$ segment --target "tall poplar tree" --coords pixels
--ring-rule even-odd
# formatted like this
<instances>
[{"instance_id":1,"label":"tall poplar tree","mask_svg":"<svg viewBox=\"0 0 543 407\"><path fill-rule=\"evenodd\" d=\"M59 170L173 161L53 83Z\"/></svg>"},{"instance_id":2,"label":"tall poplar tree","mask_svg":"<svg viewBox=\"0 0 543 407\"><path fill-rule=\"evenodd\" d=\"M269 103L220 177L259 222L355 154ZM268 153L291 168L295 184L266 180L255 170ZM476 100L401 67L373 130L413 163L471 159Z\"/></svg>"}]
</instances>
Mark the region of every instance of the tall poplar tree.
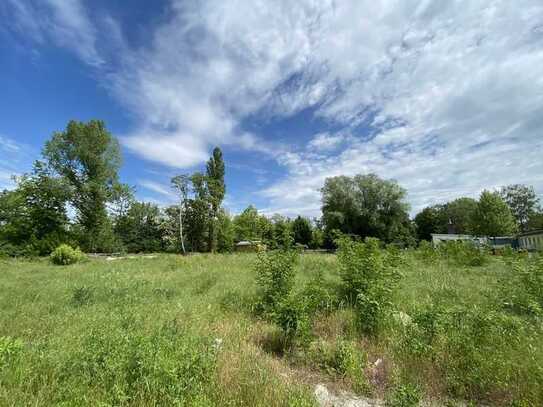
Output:
<instances>
[{"instance_id":1,"label":"tall poplar tree","mask_svg":"<svg viewBox=\"0 0 543 407\"><path fill-rule=\"evenodd\" d=\"M225 183L224 179L225 171L225 167L221 150L219 147L215 147L212 155L207 164L206 173L210 205L210 215L208 239L208 247L211 252L215 252L217 247L216 223L217 223L218 212L225 195Z\"/></svg>"}]
</instances>

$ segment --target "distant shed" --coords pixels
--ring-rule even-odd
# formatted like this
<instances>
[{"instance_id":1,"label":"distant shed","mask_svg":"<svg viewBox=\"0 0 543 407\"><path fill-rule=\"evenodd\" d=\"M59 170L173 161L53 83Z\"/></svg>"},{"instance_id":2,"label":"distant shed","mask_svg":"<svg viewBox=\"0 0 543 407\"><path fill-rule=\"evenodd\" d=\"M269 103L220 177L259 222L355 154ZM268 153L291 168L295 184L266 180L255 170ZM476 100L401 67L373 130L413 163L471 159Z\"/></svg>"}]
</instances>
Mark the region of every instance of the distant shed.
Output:
<instances>
[{"instance_id":1,"label":"distant shed","mask_svg":"<svg viewBox=\"0 0 543 407\"><path fill-rule=\"evenodd\" d=\"M265 251L266 249L266 245L262 243L262 242L258 240L251 241L247 240L249 241L241 241L235 244L235 251L238 252L256 252Z\"/></svg>"}]
</instances>

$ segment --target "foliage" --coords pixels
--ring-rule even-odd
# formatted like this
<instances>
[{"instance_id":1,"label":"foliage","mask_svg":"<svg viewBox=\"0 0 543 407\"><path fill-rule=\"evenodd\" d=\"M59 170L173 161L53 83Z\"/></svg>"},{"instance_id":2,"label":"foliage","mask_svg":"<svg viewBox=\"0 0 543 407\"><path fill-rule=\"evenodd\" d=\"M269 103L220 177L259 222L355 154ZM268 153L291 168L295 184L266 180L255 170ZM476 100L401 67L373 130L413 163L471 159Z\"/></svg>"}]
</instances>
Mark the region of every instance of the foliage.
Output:
<instances>
[{"instance_id":1,"label":"foliage","mask_svg":"<svg viewBox=\"0 0 543 407\"><path fill-rule=\"evenodd\" d=\"M511 268L502 280L501 297L504 301L504 306L518 313L539 316L543 315L543 257L539 257L534 260L518 260L513 263Z\"/></svg>"},{"instance_id":2,"label":"foliage","mask_svg":"<svg viewBox=\"0 0 543 407\"><path fill-rule=\"evenodd\" d=\"M208 239L208 245L209 251L214 252L216 251L217 242L216 229L216 222L219 209L225 194L225 184L224 179L225 171L225 167L222 155L222 152L219 147L215 147L213 151L212 156L207 163L206 170L206 180L208 185L210 206L211 211L210 215Z\"/></svg>"},{"instance_id":3,"label":"foliage","mask_svg":"<svg viewBox=\"0 0 543 407\"><path fill-rule=\"evenodd\" d=\"M179 195L179 199L178 214L179 238L181 245L182 251L184 255L186 252L183 229L183 218L186 211L189 189L190 177L185 174L174 176L171 180L172 187L176 190Z\"/></svg>"},{"instance_id":4,"label":"foliage","mask_svg":"<svg viewBox=\"0 0 543 407\"><path fill-rule=\"evenodd\" d=\"M233 220L235 236L235 241L252 240L264 240L267 244L273 237L273 226L269 220L266 217L259 215L257 209L251 205L242 211L239 215L235 216Z\"/></svg>"},{"instance_id":5,"label":"foliage","mask_svg":"<svg viewBox=\"0 0 543 407\"><path fill-rule=\"evenodd\" d=\"M474 216L474 231L481 236L504 236L512 234L516 232L517 228L516 224L510 209L498 193L489 192L485 190L481 194Z\"/></svg>"},{"instance_id":6,"label":"foliage","mask_svg":"<svg viewBox=\"0 0 543 407\"><path fill-rule=\"evenodd\" d=\"M431 240L431 233L448 233L449 222L452 226L456 234L472 234L474 230L473 225L473 220L477 206L477 201L471 198L462 197L444 204L431 206L425 208L415 216L414 220L417 230L417 235L420 240Z\"/></svg>"},{"instance_id":7,"label":"foliage","mask_svg":"<svg viewBox=\"0 0 543 407\"><path fill-rule=\"evenodd\" d=\"M500 193L501 197L508 205L521 231L526 231L531 218L539 210L539 200L535 192L533 187L519 184L513 184L501 188Z\"/></svg>"},{"instance_id":8,"label":"foliage","mask_svg":"<svg viewBox=\"0 0 543 407\"><path fill-rule=\"evenodd\" d=\"M459 265L468 266L482 266L488 261L488 257L484 247L479 247L474 244L475 243L457 240L459 241L449 241L440 243L437 249L442 259Z\"/></svg>"},{"instance_id":9,"label":"foliage","mask_svg":"<svg viewBox=\"0 0 543 407\"><path fill-rule=\"evenodd\" d=\"M218 214L217 221L217 251L220 253L229 253L233 251L234 247L234 226L231 218L229 214L224 210L220 210Z\"/></svg>"},{"instance_id":10,"label":"foliage","mask_svg":"<svg viewBox=\"0 0 543 407\"><path fill-rule=\"evenodd\" d=\"M331 344L324 341L316 341L312 343L309 349L309 357L312 363L316 365L321 369L334 376L338 376L352 382L354 390L360 393L367 393L369 390L369 385L364 373L364 369L367 363L367 355L359 349L355 342L341 339Z\"/></svg>"},{"instance_id":11,"label":"foliage","mask_svg":"<svg viewBox=\"0 0 543 407\"><path fill-rule=\"evenodd\" d=\"M118 217L115 227L115 232L120 238L126 250L131 253L144 252L157 252L163 249L161 212L158 206L150 203L134 202L130 207L124 216Z\"/></svg>"},{"instance_id":12,"label":"foliage","mask_svg":"<svg viewBox=\"0 0 543 407\"><path fill-rule=\"evenodd\" d=\"M46 142L43 154L49 167L58 173L71 188L71 203L77 212L77 219L84 232L80 235L81 243L86 251L108 250L103 244L109 240L104 238L105 234L104 230L109 228L106 205L113 195L112 187L117 181L117 173L121 162L119 146L117 140L106 130L104 122L96 120L92 120L87 123L73 121L69 122L65 131L54 133L51 139Z\"/></svg>"},{"instance_id":13,"label":"foliage","mask_svg":"<svg viewBox=\"0 0 543 407\"><path fill-rule=\"evenodd\" d=\"M312 228L310 221L306 218L299 216L292 222L292 230L293 234L294 242L297 243L309 246L313 239Z\"/></svg>"},{"instance_id":14,"label":"foliage","mask_svg":"<svg viewBox=\"0 0 543 407\"><path fill-rule=\"evenodd\" d=\"M391 261L387 261L387 253L379 248L379 240L368 237L364 242L356 242L347 238L339 239L338 259L341 267L341 275L345 297L356 307L359 326L363 333L370 334L376 334L382 325L383 320L391 304L393 290L399 277L399 274Z\"/></svg>"},{"instance_id":15,"label":"foliage","mask_svg":"<svg viewBox=\"0 0 543 407\"><path fill-rule=\"evenodd\" d=\"M298 254L292 250L279 250L270 252L262 252L258 254L255 265L256 279L259 289L260 303L265 313L273 313L281 303L287 299L291 291L294 284L295 274L294 266L297 260Z\"/></svg>"},{"instance_id":16,"label":"foliage","mask_svg":"<svg viewBox=\"0 0 543 407\"><path fill-rule=\"evenodd\" d=\"M63 244L59 246L51 253L50 258L52 263L58 265L69 265L77 263L83 260L85 256L79 248L74 249L70 246L66 244Z\"/></svg>"},{"instance_id":17,"label":"foliage","mask_svg":"<svg viewBox=\"0 0 543 407\"><path fill-rule=\"evenodd\" d=\"M337 229L346 234L353 234L363 237L375 237L387 242L392 241L403 223L408 220L408 205L405 201L406 191L394 181L384 180L373 174L367 175L357 175L353 177L339 176L326 179L322 192L322 203L323 220L327 230Z\"/></svg>"},{"instance_id":18,"label":"foliage","mask_svg":"<svg viewBox=\"0 0 543 407\"><path fill-rule=\"evenodd\" d=\"M0 240L5 242L4 246L8 245L13 249L2 251L12 255L19 253L27 255L47 255L59 244L65 242L69 239L66 228L68 221L65 205L68 194L68 189L61 179L52 177L42 162L36 161L32 172L16 179L18 187L12 191L3 191L0 195Z\"/></svg>"},{"instance_id":19,"label":"foliage","mask_svg":"<svg viewBox=\"0 0 543 407\"><path fill-rule=\"evenodd\" d=\"M418 387L408 384L395 387L386 402L386 405L392 407L415 407L419 406L422 398L420 390Z\"/></svg>"}]
</instances>

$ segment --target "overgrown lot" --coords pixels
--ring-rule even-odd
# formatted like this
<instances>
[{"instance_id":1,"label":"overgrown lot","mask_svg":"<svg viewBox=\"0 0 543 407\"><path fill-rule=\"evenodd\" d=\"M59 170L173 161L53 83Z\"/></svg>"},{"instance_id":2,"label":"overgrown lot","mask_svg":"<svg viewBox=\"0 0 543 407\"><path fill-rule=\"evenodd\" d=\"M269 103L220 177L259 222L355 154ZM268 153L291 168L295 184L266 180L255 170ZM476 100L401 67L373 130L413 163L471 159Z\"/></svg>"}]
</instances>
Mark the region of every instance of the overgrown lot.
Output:
<instances>
[{"instance_id":1,"label":"overgrown lot","mask_svg":"<svg viewBox=\"0 0 543 407\"><path fill-rule=\"evenodd\" d=\"M385 400L390 405L412 405L423 399L444 404L452 400L494 405L543 405L543 338L541 316L543 288L543 268L538 260L512 255L493 257L453 247L435 253L428 247L412 252L379 249L370 242L365 245L346 243L339 255L314 254L290 255L200 255L187 256L161 255L155 258L136 258L111 261L94 259L68 266L55 266L47 260L0 260L0 405L151 405L314 406L313 390L317 383L323 383L333 391L343 390Z\"/></svg>"}]
</instances>

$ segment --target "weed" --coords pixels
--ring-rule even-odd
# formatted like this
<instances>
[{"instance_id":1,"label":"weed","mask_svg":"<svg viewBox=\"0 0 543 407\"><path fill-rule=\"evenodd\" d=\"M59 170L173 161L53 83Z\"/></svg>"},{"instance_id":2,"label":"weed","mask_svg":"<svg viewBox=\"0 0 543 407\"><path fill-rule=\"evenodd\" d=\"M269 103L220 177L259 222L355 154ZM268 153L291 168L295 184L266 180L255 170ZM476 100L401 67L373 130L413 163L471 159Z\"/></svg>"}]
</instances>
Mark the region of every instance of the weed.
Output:
<instances>
[{"instance_id":1,"label":"weed","mask_svg":"<svg viewBox=\"0 0 543 407\"><path fill-rule=\"evenodd\" d=\"M93 289L89 287L85 286L80 286L82 287L77 287L73 289L71 299L71 304L75 306L81 306L90 304L92 302L93 294Z\"/></svg>"},{"instance_id":2,"label":"weed","mask_svg":"<svg viewBox=\"0 0 543 407\"><path fill-rule=\"evenodd\" d=\"M422 398L421 393L419 388L410 384L406 384L395 387L386 402L386 405L392 407L414 407L419 406Z\"/></svg>"}]
</instances>

